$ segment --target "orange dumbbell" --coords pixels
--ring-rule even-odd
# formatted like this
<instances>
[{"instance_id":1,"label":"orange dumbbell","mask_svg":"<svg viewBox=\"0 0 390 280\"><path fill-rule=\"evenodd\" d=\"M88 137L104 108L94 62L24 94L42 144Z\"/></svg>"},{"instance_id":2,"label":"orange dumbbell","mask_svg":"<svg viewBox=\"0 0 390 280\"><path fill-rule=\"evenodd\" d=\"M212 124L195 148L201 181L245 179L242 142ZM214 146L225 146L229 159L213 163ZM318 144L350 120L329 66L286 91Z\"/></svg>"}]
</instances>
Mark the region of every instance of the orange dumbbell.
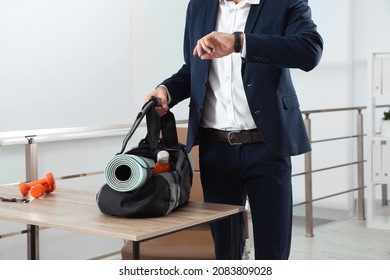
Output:
<instances>
[{"instance_id":1,"label":"orange dumbbell","mask_svg":"<svg viewBox=\"0 0 390 280\"><path fill-rule=\"evenodd\" d=\"M22 181L19 185L19 189L22 195L25 196L30 192L31 195L35 198L42 196L46 193L50 193L54 191L56 187L55 181L53 176L52 173L47 173L45 177L41 179L27 183L23 182Z\"/></svg>"}]
</instances>

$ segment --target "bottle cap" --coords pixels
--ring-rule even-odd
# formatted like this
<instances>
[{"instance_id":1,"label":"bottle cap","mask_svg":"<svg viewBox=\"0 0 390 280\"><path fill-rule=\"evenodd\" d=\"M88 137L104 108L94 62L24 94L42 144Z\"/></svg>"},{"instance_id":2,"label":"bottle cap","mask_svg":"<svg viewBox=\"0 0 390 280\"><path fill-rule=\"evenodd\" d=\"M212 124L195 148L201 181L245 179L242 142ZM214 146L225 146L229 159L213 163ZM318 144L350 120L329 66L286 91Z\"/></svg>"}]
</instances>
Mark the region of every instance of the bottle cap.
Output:
<instances>
[{"instance_id":1,"label":"bottle cap","mask_svg":"<svg viewBox=\"0 0 390 280\"><path fill-rule=\"evenodd\" d=\"M169 154L166 150L162 150L158 152L157 157L157 162L162 163L160 164L165 164L169 162Z\"/></svg>"}]
</instances>

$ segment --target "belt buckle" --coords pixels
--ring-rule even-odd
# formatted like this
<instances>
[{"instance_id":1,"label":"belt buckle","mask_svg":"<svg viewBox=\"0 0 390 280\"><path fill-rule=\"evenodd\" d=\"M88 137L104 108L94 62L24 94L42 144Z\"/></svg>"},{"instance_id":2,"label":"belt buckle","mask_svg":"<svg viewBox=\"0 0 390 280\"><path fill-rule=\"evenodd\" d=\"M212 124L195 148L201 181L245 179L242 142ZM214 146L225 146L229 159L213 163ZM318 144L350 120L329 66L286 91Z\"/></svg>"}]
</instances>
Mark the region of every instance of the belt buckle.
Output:
<instances>
[{"instance_id":1,"label":"belt buckle","mask_svg":"<svg viewBox=\"0 0 390 280\"><path fill-rule=\"evenodd\" d=\"M233 134L238 134L241 132L238 130L234 130L236 131L229 131L228 134L228 141L230 145L240 145L243 143L233 143L232 140Z\"/></svg>"}]
</instances>

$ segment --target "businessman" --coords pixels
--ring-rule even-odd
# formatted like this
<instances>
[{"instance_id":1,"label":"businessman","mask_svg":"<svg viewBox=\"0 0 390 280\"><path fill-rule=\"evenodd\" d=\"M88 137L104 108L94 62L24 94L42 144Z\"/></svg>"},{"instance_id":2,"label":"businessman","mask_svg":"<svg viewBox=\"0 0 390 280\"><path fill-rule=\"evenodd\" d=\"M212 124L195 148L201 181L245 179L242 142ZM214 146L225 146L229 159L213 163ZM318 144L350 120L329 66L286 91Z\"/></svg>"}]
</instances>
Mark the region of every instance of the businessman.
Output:
<instances>
[{"instance_id":1,"label":"businessman","mask_svg":"<svg viewBox=\"0 0 390 280\"><path fill-rule=\"evenodd\" d=\"M200 170L205 202L245 205L247 198L250 206L256 259L288 259L290 253L292 216L291 156L307 152L311 149L302 118L297 97L290 75L290 67L310 71L319 63L323 48L323 42L311 17L311 10L305 0L191 0L188 5L184 38L184 65L146 97L157 96L162 100L162 107L155 107L159 115L164 115L168 109L186 98L190 98L187 143L188 150L199 143ZM230 233L228 220L211 223L216 259L230 259ZM241 256L245 245L243 218L241 220L240 245Z\"/></svg>"}]
</instances>

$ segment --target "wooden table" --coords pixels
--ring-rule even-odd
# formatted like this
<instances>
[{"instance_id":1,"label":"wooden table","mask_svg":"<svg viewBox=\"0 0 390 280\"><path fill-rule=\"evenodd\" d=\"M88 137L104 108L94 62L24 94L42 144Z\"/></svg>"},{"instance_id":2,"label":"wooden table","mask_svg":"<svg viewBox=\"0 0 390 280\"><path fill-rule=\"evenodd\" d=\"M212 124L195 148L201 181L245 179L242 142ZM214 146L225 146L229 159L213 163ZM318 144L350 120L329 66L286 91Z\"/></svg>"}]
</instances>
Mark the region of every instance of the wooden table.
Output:
<instances>
[{"instance_id":1,"label":"wooden table","mask_svg":"<svg viewBox=\"0 0 390 280\"><path fill-rule=\"evenodd\" d=\"M15 222L24 223L28 225L27 243L28 259L39 259L39 226L59 229L69 231L119 238L133 241L133 253L134 259L139 259L140 253L140 243L145 241L190 228L197 225L225 218L230 218L232 227L232 258L238 259L238 214L245 209L241 206L195 202L191 202L170 214L166 216L157 218L137 219L123 218L111 216L101 213L95 201L96 192L87 190L64 187L57 187L56 191L38 199L33 199L29 203L9 202L0 202L0 219ZM0 186L0 196L22 198L17 185Z\"/></svg>"}]
</instances>

